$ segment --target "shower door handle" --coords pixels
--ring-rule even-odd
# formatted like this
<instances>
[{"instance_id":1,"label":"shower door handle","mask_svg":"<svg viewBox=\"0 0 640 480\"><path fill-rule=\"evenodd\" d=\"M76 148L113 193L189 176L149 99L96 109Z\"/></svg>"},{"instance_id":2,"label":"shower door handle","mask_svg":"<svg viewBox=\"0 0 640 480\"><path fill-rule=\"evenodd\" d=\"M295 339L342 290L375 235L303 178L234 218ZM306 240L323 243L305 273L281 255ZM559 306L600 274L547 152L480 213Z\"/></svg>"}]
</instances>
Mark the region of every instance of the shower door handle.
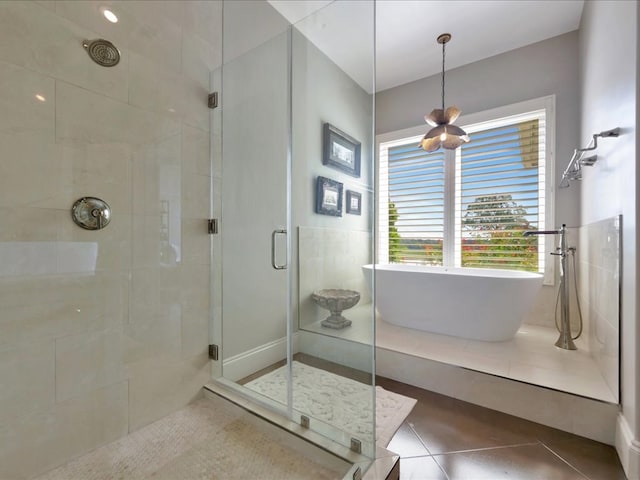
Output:
<instances>
[{"instance_id":1,"label":"shower door handle","mask_svg":"<svg viewBox=\"0 0 640 480\"><path fill-rule=\"evenodd\" d=\"M280 234L286 237L287 233L287 229L277 229L272 232L271 239L271 259L272 267L277 270L283 270L287 268L287 263L279 265L276 260L276 237Z\"/></svg>"}]
</instances>

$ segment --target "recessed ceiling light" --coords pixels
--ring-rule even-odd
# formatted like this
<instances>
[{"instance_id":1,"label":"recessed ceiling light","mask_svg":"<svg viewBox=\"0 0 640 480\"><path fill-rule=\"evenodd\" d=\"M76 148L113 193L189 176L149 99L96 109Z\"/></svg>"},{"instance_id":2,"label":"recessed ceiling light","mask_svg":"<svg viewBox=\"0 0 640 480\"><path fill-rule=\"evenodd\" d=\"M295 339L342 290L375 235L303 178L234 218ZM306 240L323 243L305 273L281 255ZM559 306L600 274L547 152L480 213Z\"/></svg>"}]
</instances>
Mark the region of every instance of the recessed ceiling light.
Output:
<instances>
[{"instance_id":1,"label":"recessed ceiling light","mask_svg":"<svg viewBox=\"0 0 640 480\"><path fill-rule=\"evenodd\" d=\"M35 98L38 100L45 103L46 99L43 95L39 94L37 94L36 93Z\"/></svg>"},{"instance_id":2,"label":"recessed ceiling light","mask_svg":"<svg viewBox=\"0 0 640 480\"><path fill-rule=\"evenodd\" d=\"M116 23L118 22L118 18L115 14L115 13L110 10L106 8L102 10L102 12L104 16L108 21L112 23Z\"/></svg>"}]
</instances>

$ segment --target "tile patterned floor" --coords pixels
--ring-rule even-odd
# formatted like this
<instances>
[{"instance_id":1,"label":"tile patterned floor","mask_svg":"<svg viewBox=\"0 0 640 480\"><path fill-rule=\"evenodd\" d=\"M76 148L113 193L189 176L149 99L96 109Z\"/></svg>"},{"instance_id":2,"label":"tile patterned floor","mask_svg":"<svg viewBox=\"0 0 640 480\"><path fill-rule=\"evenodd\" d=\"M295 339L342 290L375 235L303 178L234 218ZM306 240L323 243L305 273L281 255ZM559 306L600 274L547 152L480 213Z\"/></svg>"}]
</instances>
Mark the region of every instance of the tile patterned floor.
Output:
<instances>
[{"instance_id":1,"label":"tile patterned floor","mask_svg":"<svg viewBox=\"0 0 640 480\"><path fill-rule=\"evenodd\" d=\"M386 447L400 455L400 480L626 480L625 476L614 449L609 446L538 424L378 376L376 383L385 389L417 399L418 403ZM349 466L334 457L296 442L289 444L281 431L274 440L272 431L267 432L263 423L238 407L202 399L122 439L100 448L41 476L37 480L95 480L160 478L168 480L255 479L300 479L342 478Z\"/></svg>"},{"instance_id":2,"label":"tile patterned floor","mask_svg":"<svg viewBox=\"0 0 640 480\"><path fill-rule=\"evenodd\" d=\"M40 476L36 480L253 480L341 480L350 468L350 464L275 427L227 401L213 395L195 401L186 407L116 441L98 448Z\"/></svg>"},{"instance_id":3,"label":"tile patterned floor","mask_svg":"<svg viewBox=\"0 0 640 480\"><path fill-rule=\"evenodd\" d=\"M379 377L376 383L386 389L418 399L417 405L398 431L387 448L400 455L400 480L615 480L626 480L614 448L609 446L558 430L391 380Z\"/></svg>"}]
</instances>

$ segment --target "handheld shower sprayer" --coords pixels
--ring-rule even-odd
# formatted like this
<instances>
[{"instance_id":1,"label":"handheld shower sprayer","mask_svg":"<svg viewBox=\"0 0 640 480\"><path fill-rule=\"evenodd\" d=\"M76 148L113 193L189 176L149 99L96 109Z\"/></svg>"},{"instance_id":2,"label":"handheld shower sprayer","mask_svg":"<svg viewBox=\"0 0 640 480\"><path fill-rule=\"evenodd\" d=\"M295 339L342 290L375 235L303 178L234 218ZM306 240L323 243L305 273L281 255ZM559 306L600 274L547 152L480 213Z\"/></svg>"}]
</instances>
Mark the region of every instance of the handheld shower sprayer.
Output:
<instances>
[{"instance_id":1,"label":"handheld shower sprayer","mask_svg":"<svg viewBox=\"0 0 640 480\"><path fill-rule=\"evenodd\" d=\"M567 257L570 249L567 245L566 232L567 234L566 225L562 224L561 228L557 230L525 231L523 236L538 235L560 235L560 245L555 253L550 253L561 257L560 282L561 308L561 322L560 335L555 344L557 347L568 350L576 350L577 348L574 343L571 331L569 305L569 286L567 276Z\"/></svg>"}]
</instances>

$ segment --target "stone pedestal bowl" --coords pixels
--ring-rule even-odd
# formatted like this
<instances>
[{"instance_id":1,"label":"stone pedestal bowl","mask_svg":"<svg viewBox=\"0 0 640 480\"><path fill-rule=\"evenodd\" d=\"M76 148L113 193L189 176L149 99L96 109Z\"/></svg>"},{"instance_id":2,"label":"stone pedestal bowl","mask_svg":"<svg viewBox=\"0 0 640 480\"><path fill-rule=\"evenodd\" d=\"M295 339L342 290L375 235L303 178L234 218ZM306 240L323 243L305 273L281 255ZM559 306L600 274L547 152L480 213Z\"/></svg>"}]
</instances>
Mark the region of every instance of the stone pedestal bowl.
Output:
<instances>
[{"instance_id":1,"label":"stone pedestal bowl","mask_svg":"<svg viewBox=\"0 0 640 480\"><path fill-rule=\"evenodd\" d=\"M336 289L324 289L313 292L311 296L316 304L332 312L326 319L321 322L322 326L335 329L341 329L351 325L351 321L342 316L342 311L349 309L356 305L360 299L360 293L352 290Z\"/></svg>"}]
</instances>

